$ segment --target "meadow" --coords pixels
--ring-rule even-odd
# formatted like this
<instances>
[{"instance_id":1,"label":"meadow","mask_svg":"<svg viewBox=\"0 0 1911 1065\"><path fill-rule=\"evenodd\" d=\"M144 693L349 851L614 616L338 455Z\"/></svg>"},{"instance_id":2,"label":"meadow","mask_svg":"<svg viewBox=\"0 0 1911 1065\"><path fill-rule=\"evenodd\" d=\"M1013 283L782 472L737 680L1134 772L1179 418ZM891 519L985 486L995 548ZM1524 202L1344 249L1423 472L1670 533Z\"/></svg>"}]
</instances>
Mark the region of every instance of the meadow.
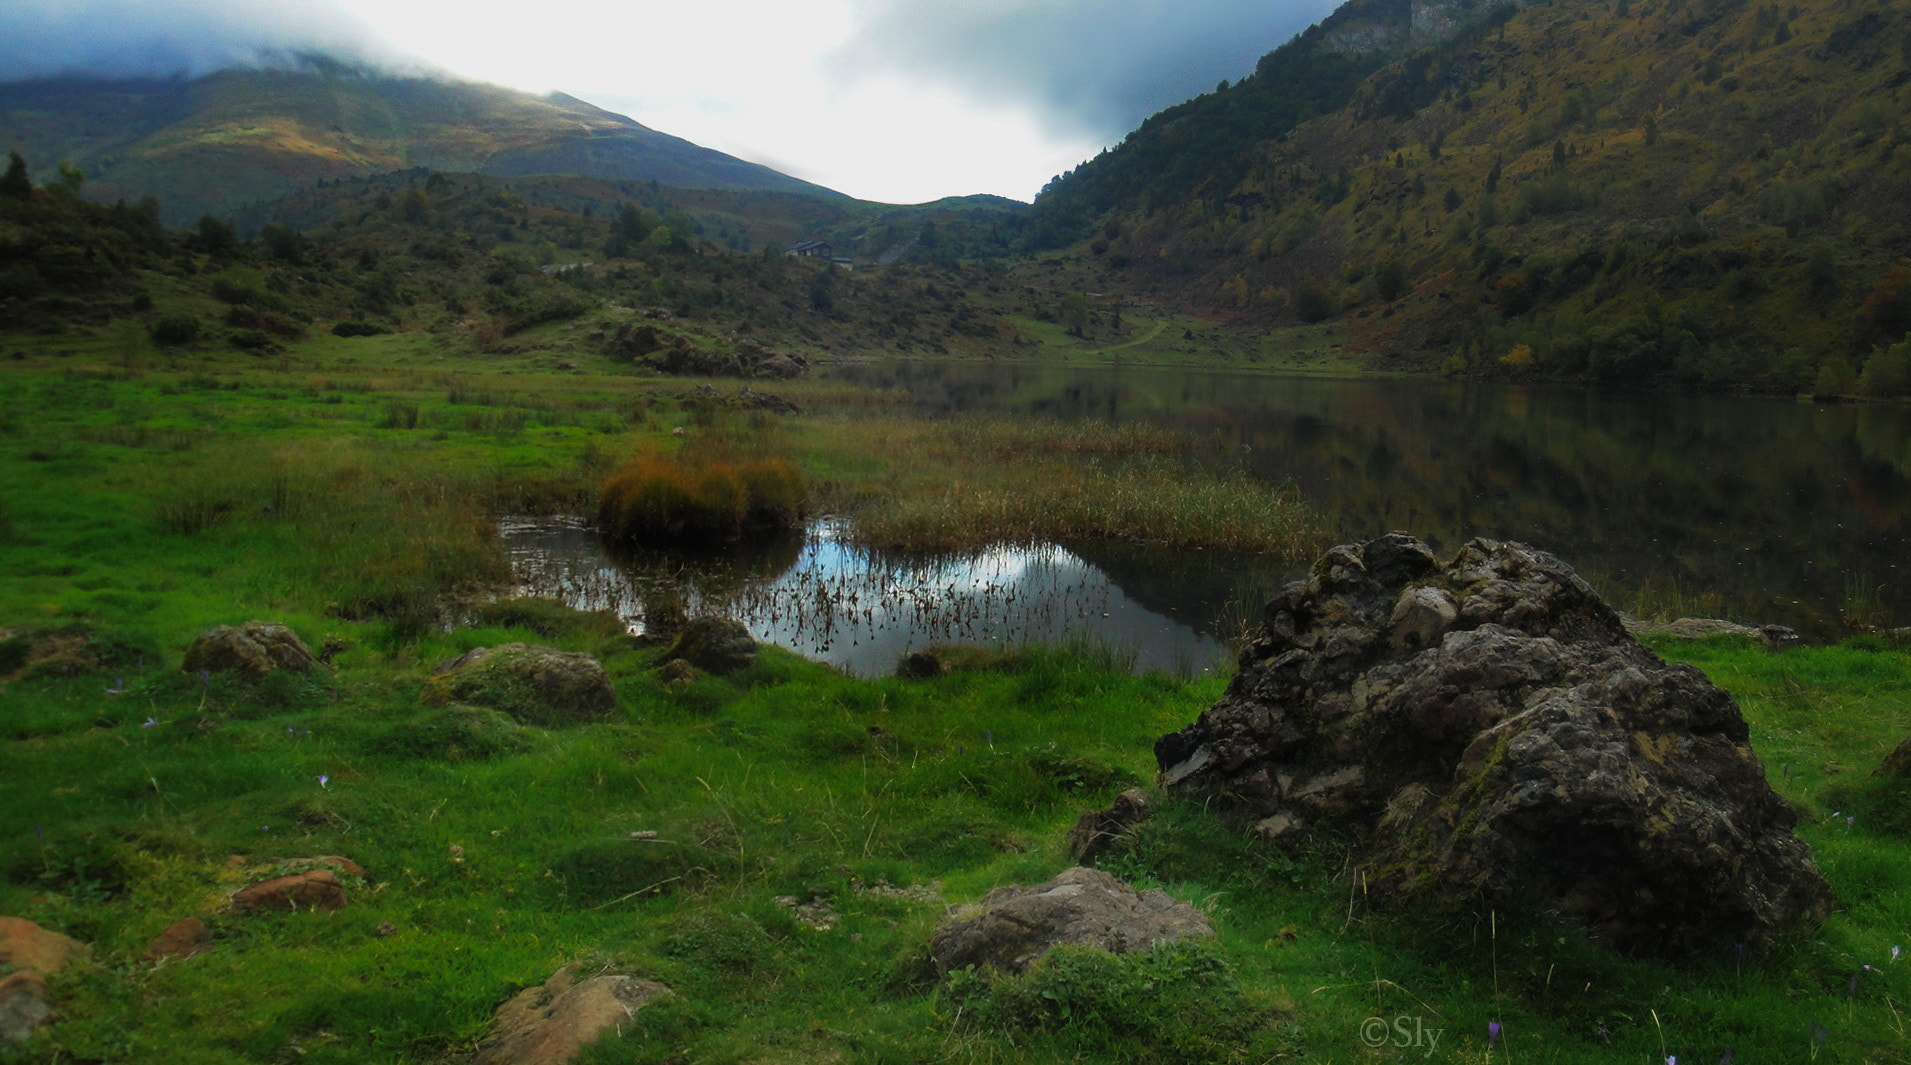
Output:
<instances>
[{"instance_id":1,"label":"meadow","mask_svg":"<svg viewBox=\"0 0 1911 1065\"><path fill-rule=\"evenodd\" d=\"M1311 556L1324 528L1294 493L1180 464L1173 436L1139 428L914 418L890 397L816 381L774 386L807 413L734 411L679 382L592 362L579 371L447 351L417 334L305 341L281 356L130 350L103 339L10 340L0 358L0 675L0 909L90 943L92 959L53 978L57 1023L0 1062L445 1062L467 1058L500 1002L571 961L649 977L675 990L584 1056L591 1062L807 1062L1906 1061L1911 935L1911 788L1869 772L1911 729L1911 655L1874 637L1772 654L1732 639L1657 642L1660 653L1698 665L1741 700L1773 785L1791 801L1841 905L1826 926L1769 954L1656 963L1616 957L1542 912L1419 914L1371 908L1347 876L1347 842L1322 837L1291 853L1258 841L1218 812L1171 802L1101 865L1136 886L1160 886L1210 913L1216 941L1124 958L1065 952L1023 977L934 976L926 943L945 906L1067 867L1062 835L1080 814L1154 778L1152 743L1217 699L1226 678L1134 674L1120 653L1089 646L973 652L936 680L857 679L771 648L743 673L671 685L658 675L660 653L604 616L508 598L509 569L490 532L497 514L593 512L603 479L642 455L692 468L778 459L802 470L812 509L848 515L869 543L958 548L993 541L1100 535ZM614 680L619 708L599 723L545 728L421 704L418 693L437 662L511 639L595 654ZM196 631L254 617L287 623L334 668L255 681L180 672L180 653ZM311 855L343 855L365 868L342 911L238 916L218 904L256 872ZM194 913L214 930L208 953L154 965L142 958L154 934Z\"/></svg>"}]
</instances>

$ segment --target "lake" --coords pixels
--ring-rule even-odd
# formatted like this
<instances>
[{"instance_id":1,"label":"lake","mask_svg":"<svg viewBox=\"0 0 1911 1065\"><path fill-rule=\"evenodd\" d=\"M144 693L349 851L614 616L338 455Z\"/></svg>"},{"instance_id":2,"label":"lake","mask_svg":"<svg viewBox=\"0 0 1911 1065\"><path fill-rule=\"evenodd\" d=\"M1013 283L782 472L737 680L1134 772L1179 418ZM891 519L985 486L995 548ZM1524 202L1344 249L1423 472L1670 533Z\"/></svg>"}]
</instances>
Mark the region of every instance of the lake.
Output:
<instances>
[{"instance_id":1,"label":"lake","mask_svg":"<svg viewBox=\"0 0 1911 1065\"><path fill-rule=\"evenodd\" d=\"M1474 536L1526 540L1572 563L1618 607L1790 625L1812 640L1849 634L1848 619L1879 627L1911 625L1911 408L1688 394L1634 393L1415 379L1336 380L1182 369L907 362L839 365L829 375L867 387L901 390L922 412L943 418L982 413L1156 424L1181 430L1195 442L1190 461L1239 467L1271 481L1294 483L1342 541L1405 529L1447 553ZM908 648L934 642L1006 643L1083 637L1128 649L1141 667L1195 671L1221 660L1222 644L1276 587L1302 570L1257 559L1130 544L1086 543L1006 548L966 557L879 555L855 549L826 522L781 545L716 565L648 557L610 558L585 528L539 525L505 532L529 588L618 608L640 625L644 584L666 574L694 605L725 609L765 638L862 673L886 672ZM537 568L566 570L570 587L594 586L597 600L529 576Z\"/></svg>"}]
</instances>

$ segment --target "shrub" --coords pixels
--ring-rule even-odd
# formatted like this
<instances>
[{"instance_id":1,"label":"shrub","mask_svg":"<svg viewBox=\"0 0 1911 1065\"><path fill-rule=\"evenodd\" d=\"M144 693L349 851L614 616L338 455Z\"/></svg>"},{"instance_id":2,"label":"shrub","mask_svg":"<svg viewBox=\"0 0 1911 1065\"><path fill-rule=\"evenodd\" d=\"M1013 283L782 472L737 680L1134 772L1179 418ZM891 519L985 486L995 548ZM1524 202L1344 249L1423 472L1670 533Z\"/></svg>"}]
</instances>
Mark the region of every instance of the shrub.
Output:
<instances>
[{"instance_id":1,"label":"shrub","mask_svg":"<svg viewBox=\"0 0 1911 1065\"><path fill-rule=\"evenodd\" d=\"M362 337L382 334L388 332L384 327L363 321L354 319L337 323L332 330L333 335L343 338Z\"/></svg>"},{"instance_id":2,"label":"shrub","mask_svg":"<svg viewBox=\"0 0 1911 1065\"><path fill-rule=\"evenodd\" d=\"M198 339L201 334L202 326L198 318L188 314L175 314L162 317L153 323L149 333L155 343L168 346L188 344Z\"/></svg>"},{"instance_id":3,"label":"shrub","mask_svg":"<svg viewBox=\"0 0 1911 1065\"><path fill-rule=\"evenodd\" d=\"M713 539L735 539L743 535L792 529L800 523L807 509L808 488L799 470L787 460L761 459L738 462L711 462L693 467L663 456L649 456L627 464L602 482L599 493L599 522L615 538L637 541L675 543Z\"/></svg>"}]
</instances>

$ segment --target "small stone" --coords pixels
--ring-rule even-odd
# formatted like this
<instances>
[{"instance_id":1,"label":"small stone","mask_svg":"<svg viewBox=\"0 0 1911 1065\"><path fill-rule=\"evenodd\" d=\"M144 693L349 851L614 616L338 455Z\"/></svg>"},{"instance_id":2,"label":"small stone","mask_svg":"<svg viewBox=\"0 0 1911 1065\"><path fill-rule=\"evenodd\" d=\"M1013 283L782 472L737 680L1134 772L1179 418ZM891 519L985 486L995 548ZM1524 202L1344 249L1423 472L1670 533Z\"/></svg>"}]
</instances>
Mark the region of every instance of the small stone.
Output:
<instances>
[{"instance_id":1,"label":"small stone","mask_svg":"<svg viewBox=\"0 0 1911 1065\"><path fill-rule=\"evenodd\" d=\"M169 926L151 941L145 953L146 960L155 963L171 958L186 959L206 950L210 943L210 934L204 922L196 917L188 917Z\"/></svg>"},{"instance_id":2,"label":"small stone","mask_svg":"<svg viewBox=\"0 0 1911 1065\"><path fill-rule=\"evenodd\" d=\"M45 1022L52 1012L47 1000L47 991L43 976L32 970L22 970L0 979L0 1046L23 1043L32 1037Z\"/></svg>"},{"instance_id":3,"label":"small stone","mask_svg":"<svg viewBox=\"0 0 1911 1065\"><path fill-rule=\"evenodd\" d=\"M379 923L375 930L375 935L381 938L389 937L398 931L396 925L388 921Z\"/></svg>"},{"instance_id":4,"label":"small stone","mask_svg":"<svg viewBox=\"0 0 1911 1065\"><path fill-rule=\"evenodd\" d=\"M316 869L310 871L282 876L251 885L234 894L232 901L236 908L246 911L280 910L284 911L307 910L334 911L346 906L347 898L344 886L330 869Z\"/></svg>"}]
</instances>

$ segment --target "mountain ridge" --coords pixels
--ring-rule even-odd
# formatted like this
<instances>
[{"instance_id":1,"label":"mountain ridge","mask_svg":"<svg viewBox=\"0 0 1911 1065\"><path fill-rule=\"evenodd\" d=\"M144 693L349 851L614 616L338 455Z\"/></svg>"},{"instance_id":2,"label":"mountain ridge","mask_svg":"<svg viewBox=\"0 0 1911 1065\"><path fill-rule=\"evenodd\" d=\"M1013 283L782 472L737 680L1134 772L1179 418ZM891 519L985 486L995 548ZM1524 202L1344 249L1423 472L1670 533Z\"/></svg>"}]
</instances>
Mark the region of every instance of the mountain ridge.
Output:
<instances>
[{"instance_id":1,"label":"mountain ridge","mask_svg":"<svg viewBox=\"0 0 1911 1065\"><path fill-rule=\"evenodd\" d=\"M843 194L675 137L561 92L540 96L481 83L372 72L333 63L290 69L229 69L194 78L103 79L67 77L0 83L0 148L19 151L38 170L68 161L86 173L94 199L157 197L168 221L178 223L274 199L316 182L420 167L509 177L547 173L646 181L691 188L762 189L839 199Z\"/></svg>"}]
</instances>

